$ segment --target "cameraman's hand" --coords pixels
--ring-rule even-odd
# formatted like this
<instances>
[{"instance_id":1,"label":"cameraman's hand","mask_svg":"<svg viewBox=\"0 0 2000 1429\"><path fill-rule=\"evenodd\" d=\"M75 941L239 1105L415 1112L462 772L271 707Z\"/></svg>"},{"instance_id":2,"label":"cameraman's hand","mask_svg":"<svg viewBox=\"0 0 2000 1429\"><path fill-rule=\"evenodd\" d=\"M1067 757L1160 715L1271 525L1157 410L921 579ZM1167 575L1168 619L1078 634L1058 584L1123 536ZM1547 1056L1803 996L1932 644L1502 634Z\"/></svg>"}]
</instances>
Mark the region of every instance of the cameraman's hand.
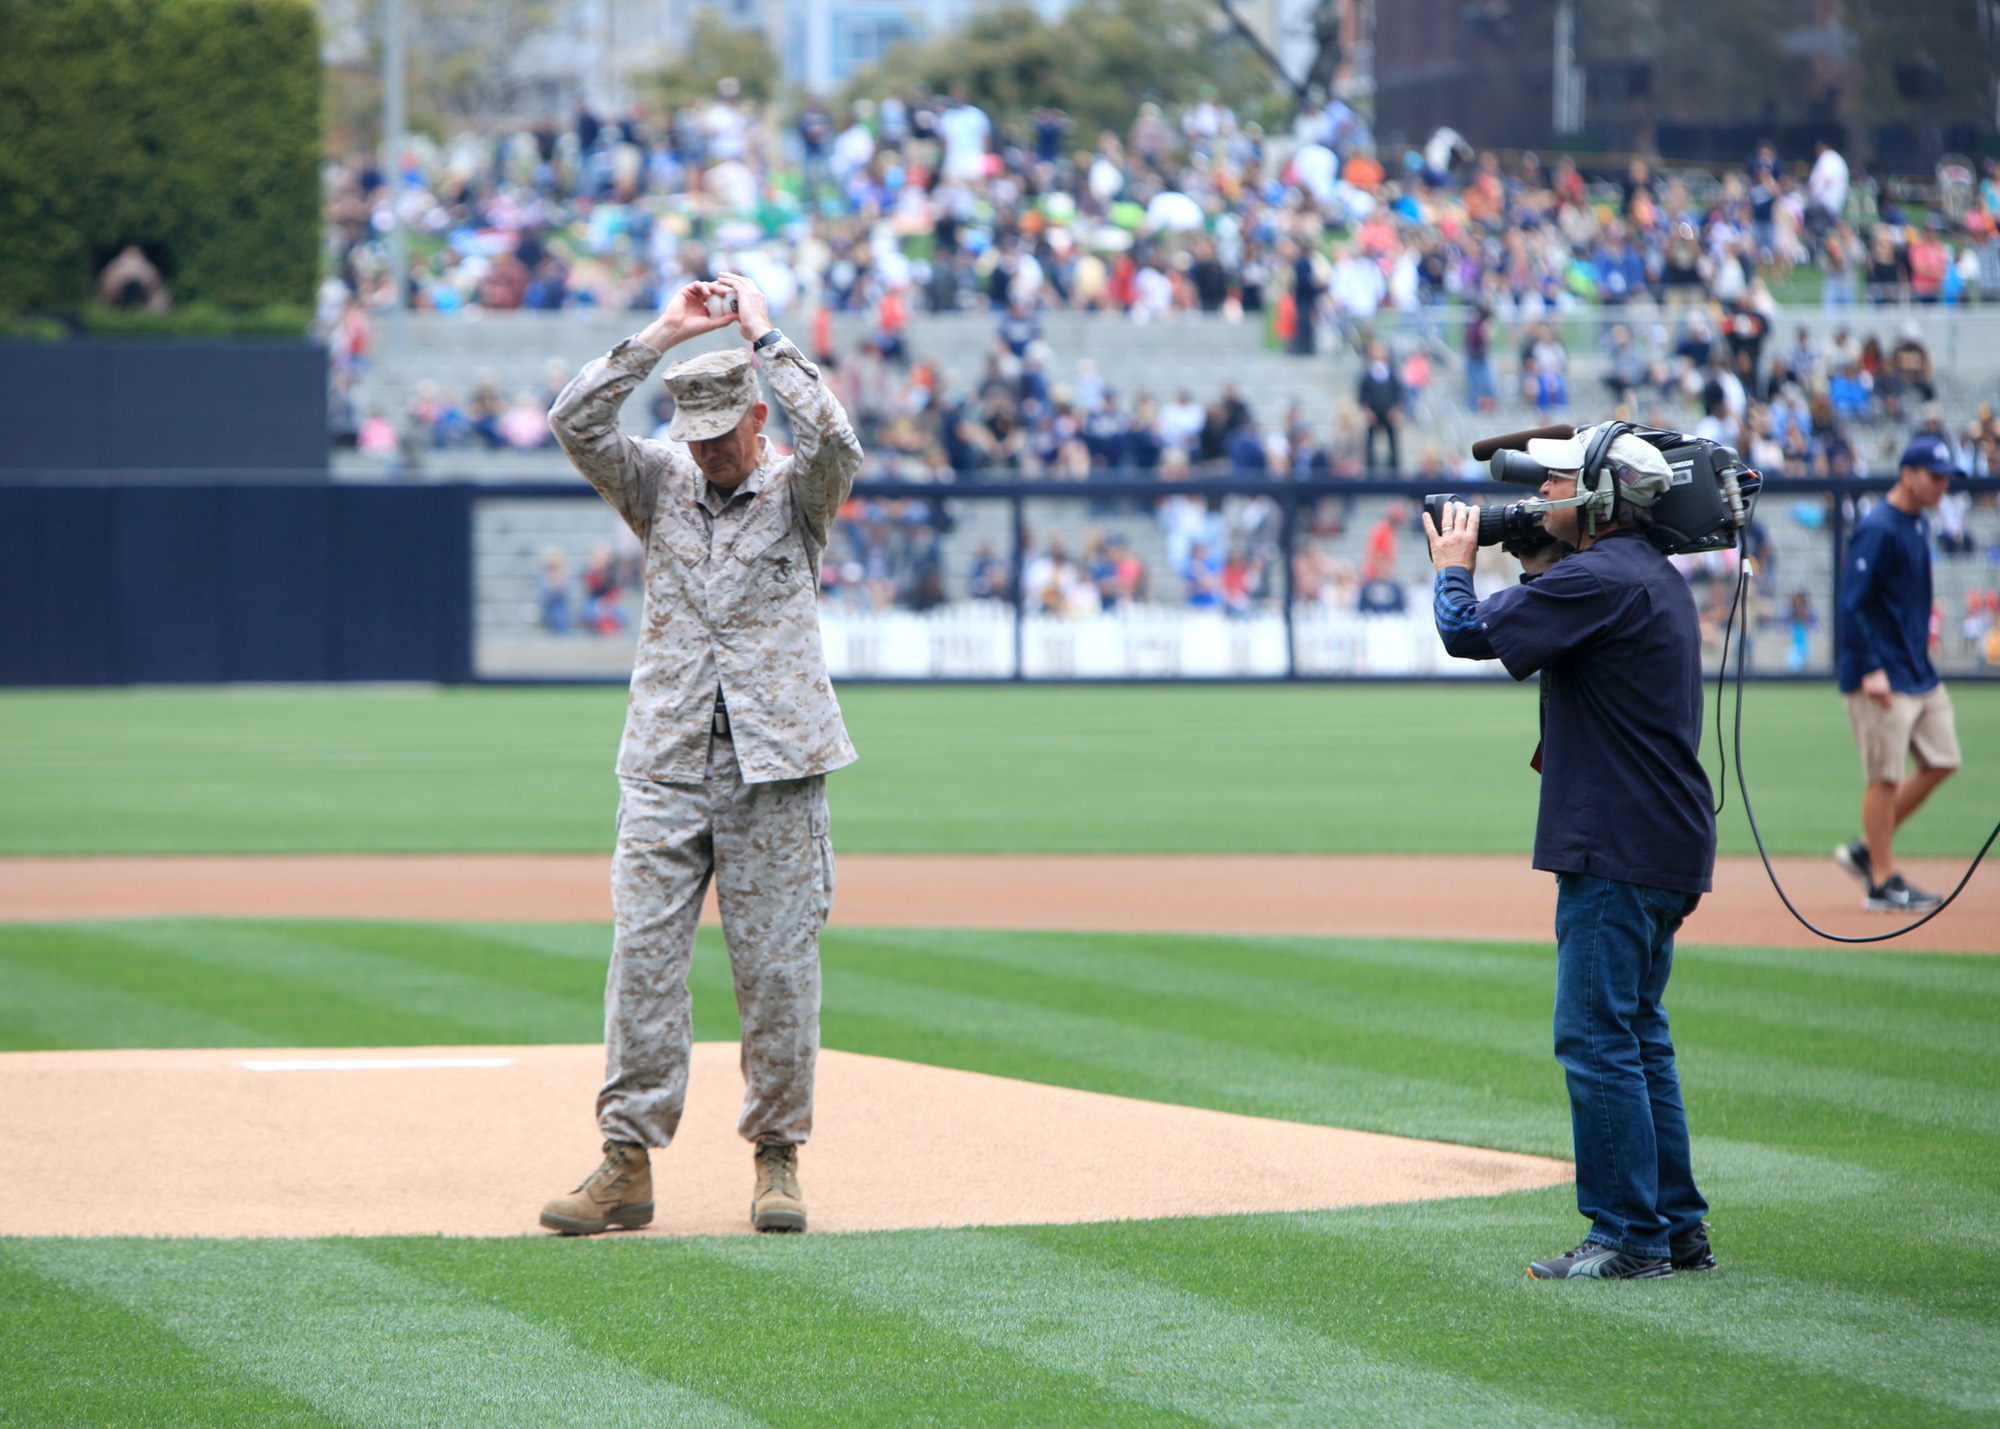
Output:
<instances>
[{"instance_id":1,"label":"cameraman's hand","mask_svg":"<svg viewBox=\"0 0 2000 1429\"><path fill-rule=\"evenodd\" d=\"M1475 568L1479 519L1477 506L1451 501L1443 507L1445 526L1441 532L1433 523L1429 511L1423 513L1423 522L1434 564L1439 571L1454 565L1470 571Z\"/></svg>"}]
</instances>

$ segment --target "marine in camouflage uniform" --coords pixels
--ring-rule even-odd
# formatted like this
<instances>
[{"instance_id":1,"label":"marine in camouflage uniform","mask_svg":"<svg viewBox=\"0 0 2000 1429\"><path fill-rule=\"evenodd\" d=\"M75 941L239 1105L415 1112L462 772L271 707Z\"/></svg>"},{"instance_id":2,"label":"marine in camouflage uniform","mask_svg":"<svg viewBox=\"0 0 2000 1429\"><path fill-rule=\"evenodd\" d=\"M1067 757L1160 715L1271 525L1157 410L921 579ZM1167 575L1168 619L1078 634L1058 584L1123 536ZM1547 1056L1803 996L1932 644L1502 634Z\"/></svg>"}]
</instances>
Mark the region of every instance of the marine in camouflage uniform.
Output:
<instances>
[{"instance_id":1,"label":"marine in camouflage uniform","mask_svg":"<svg viewBox=\"0 0 2000 1429\"><path fill-rule=\"evenodd\" d=\"M823 663L817 604L819 567L831 525L863 457L846 414L803 354L769 323L760 293L743 278L727 275L683 289L654 324L584 368L555 401L550 426L575 465L645 544L645 597L630 702L618 764L621 792L612 880L616 932L606 991L607 1076L596 1107L608 1159L577 1192L549 1204L542 1223L575 1234L649 1221L652 1213L648 1148L668 1146L683 1114L691 1040L688 970L705 890L713 877L741 1015L745 1094L738 1132L758 1146L760 1229L804 1229L804 1211L791 1170L811 1128L820 992L818 938L835 892L824 775L856 759ZM671 368L663 380L677 402L668 444L630 438L617 429L620 406L678 340L738 322L753 345L709 352ZM780 457L763 436L752 350L791 422L796 449ZM709 316L732 299L739 312Z\"/></svg>"}]
</instances>

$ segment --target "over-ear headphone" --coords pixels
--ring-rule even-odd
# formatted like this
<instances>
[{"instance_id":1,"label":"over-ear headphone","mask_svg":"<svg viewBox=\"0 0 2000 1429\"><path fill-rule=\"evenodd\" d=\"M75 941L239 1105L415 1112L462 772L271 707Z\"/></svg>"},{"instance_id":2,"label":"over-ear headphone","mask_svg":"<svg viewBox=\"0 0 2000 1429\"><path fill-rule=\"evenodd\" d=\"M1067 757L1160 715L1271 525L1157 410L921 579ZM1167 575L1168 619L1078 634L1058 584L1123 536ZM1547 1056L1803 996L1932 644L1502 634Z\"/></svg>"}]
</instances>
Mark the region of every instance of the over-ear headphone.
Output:
<instances>
[{"instance_id":1,"label":"over-ear headphone","mask_svg":"<svg viewBox=\"0 0 2000 1429\"><path fill-rule=\"evenodd\" d=\"M1584 534L1595 537L1597 522L1610 520L1616 501L1616 481L1608 466L1607 460L1610 447L1617 437L1636 430L1633 423L1612 420L1601 423L1586 450L1583 467L1578 476L1578 491L1590 490L1592 498L1583 510L1586 526Z\"/></svg>"}]
</instances>

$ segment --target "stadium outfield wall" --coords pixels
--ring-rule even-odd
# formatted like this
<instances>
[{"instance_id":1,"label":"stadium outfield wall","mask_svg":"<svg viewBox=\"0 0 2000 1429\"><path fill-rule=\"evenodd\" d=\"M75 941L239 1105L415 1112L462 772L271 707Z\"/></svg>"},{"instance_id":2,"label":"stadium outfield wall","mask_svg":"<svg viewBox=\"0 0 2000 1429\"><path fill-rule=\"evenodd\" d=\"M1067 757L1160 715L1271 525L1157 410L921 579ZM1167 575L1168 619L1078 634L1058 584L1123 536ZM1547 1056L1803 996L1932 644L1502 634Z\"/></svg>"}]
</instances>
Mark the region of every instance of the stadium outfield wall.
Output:
<instances>
[{"instance_id":1,"label":"stadium outfield wall","mask_svg":"<svg viewBox=\"0 0 2000 1429\"><path fill-rule=\"evenodd\" d=\"M630 669L637 543L613 551L614 525L600 502L573 483L364 484L283 480L50 475L0 486L0 685L370 681L624 681ZM1234 606L1190 607L1171 568L1156 569L1150 598L1118 608L1048 613L951 591L916 605L854 585L829 597L822 614L829 668L839 680L1482 678L1496 667L1444 659L1433 634L1419 538L1383 602L1365 611L1293 588L1314 512L1332 504L1408 502L1413 486L1399 482L1134 481L937 485L864 483L856 501L925 510L963 546L971 532L1003 533L989 544L1011 590L1031 559L1029 514L1063 507L1081 521L1146 530L1162 498L1268 502L1276 514L1264 591ZM1886 490L1887 481L1770 481L1763 499L1768 524L1790 541L1785 588L1768 590L1750 673L1827 677L1850 499ZM1954 679L2000 677L1983 644L1958 631L1960 603L2000 580L2000 529L1982 530L1977 548L1940 563L1943 663ZM622 563L618 610L581 610L561 631L538 619L533 570L554 555L580 566L598 553ZM1780 607L1795 582L1810 585L1817 611L1807 660L1789 666ZM1731 584L1727 562L1689 572L1717 602ZM1964 482L1979 497L2000 493L2000 479ZM1511 500L1518 490L1457 487Z\"/></svg>"}]
</instances>

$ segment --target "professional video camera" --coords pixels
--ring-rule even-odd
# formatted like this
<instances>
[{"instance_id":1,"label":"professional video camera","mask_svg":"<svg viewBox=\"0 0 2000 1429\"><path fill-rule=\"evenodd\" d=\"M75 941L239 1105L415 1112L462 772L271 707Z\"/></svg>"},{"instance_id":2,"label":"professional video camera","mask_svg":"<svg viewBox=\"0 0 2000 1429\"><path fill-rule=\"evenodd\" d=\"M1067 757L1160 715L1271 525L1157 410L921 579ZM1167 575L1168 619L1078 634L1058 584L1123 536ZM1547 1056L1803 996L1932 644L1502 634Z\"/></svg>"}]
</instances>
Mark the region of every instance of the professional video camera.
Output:
<instances>
[{"instance_id":1,"label":"professional video camera","mask_svg":"<svg viewBox=\"0 0 2000 1429\"><path fill-rule=\"evenodd\" d=\"M1628 434L1659 448L1672 470L1671 486L1650 509L1652 521L1644 534L1657 548L1669 555L1734 548L1738 532L1748 523L1750 504L1761 488L1761 475L1747 467L1733 449L1708 439L1613 420L1583 429L1559 425L1483 439L1470 448L1475 459L1489 462L1493 480L1538 489L1552 471L1527 453L1530 441L1585 439L1585 457L1577 479L1577 495L1557 502L1536 497L1501 507L1481 507L1478 534L1479 545L1502 544L1515 555L1552 540L1541 528L1542 513L1571 506L1582 507L1592 523L1610 519L1616 486L1605 459L1615 438ZM1440 528L1445 503L1463 498L1453 494L1431 494L1422 503Z\"/></svg>"}]
</instances>

